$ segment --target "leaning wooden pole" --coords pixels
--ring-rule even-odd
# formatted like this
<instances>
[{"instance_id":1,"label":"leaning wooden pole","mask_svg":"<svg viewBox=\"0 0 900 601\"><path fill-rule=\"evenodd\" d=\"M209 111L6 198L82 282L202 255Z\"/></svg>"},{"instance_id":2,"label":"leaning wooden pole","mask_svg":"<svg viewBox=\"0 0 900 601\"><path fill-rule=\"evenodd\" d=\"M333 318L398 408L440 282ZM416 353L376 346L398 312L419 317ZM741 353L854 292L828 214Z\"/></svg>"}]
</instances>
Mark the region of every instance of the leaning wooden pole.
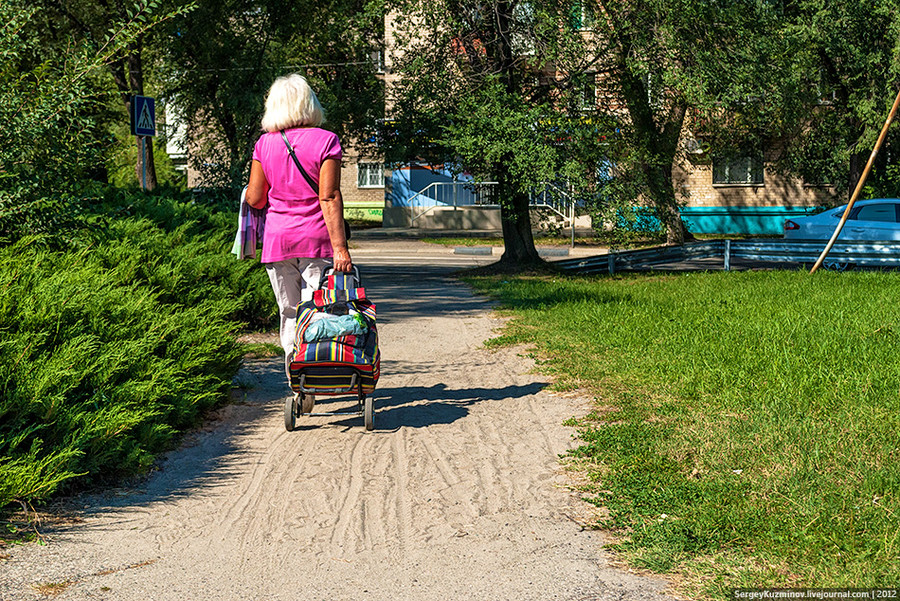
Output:
<instances>
[{"instance_id":1,"label":"leaning wooden pole","mask_svg":"<svg viewBox=\"0 0 900 601\"><path fill-rule=\"evenodd\" d=\"M887 134L889 127L893 120L900 104L900 92L899 90L890 112L878 138L868 161L840 221L826 246L809 273L814 273L821 265L832 248L846 222L853 207L858 198L875 160Z\"/></svg>"}]
</instances>

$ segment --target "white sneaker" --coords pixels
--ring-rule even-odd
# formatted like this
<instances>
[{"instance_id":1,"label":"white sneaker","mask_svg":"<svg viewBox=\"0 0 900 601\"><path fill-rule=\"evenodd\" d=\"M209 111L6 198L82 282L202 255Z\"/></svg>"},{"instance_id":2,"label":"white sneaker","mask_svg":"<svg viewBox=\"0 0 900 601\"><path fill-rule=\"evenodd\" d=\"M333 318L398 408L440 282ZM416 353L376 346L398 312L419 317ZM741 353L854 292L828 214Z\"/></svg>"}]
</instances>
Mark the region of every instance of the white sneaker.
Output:
<instances>
[{"instance_id":1,"label":"white sneaker","mask_svg":"<svg viewBox=\"0 0 900 601\"><path fill-rule=\"evenodd\" d=\"M301 395L301 413L307 414L312 412L315 404L315 396L311 394L305 393Z\"/></svg>"}]
</instances>

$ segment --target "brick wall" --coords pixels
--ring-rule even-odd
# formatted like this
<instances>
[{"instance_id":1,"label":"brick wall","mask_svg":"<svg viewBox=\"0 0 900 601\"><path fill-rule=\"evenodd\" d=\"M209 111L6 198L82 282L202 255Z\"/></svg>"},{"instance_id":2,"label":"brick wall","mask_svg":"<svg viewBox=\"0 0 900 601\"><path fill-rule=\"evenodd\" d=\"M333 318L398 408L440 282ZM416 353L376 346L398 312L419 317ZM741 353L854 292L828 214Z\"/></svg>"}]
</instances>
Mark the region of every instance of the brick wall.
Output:
<instances>
[{"instance_id":1,"label":"brick wall","mask_svg":"<svg viewBox=\"0 0 900 601\"><path fill-rule=\"evenodd\" d=\"M383 186L379 188L360 188L358 185L358 170L357 166L359 161L366 162L379 162L373 159L372 160L360 159L354 156L345 156L342 166L341 177L341 191L344 202L383 202L384 198L385 190Z\"/></svg>"},{"instance_id":2,"label":"brick wall","mask_svg":"<svg viewBox=\"0 0 900 601\"><path fill-rule=\"evenodd\" d=\"M762 185L746 184L713 184L713 175L712 162L708 157L690 160L672 172L677 190L687 194L686 205L697 207L733 206L742 207L785 206L789 207L828 206L838 203L833 189L828 187L806 185L798 179L786 177L765 168Z\"/></svg>"}]
</instances>

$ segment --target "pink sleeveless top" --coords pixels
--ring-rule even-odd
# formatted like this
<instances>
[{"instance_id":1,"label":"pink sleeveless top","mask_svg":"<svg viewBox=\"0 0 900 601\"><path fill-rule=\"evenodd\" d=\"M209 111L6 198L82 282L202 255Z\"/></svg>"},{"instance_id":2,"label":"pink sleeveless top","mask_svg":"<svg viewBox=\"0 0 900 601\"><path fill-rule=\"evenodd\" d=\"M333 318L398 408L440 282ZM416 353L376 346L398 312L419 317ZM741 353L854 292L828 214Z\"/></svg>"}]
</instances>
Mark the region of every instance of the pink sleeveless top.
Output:
<instances>
[{"instance_id":1,"label":"pink sleeveless top","mask_svg":"<svg viewBox=\"0 0 900 601\"><path fill-rule=\"evenodd\" d=\"M266 220L261 261L266 264L292 258L326 258L332 256L331 244L317 195L294 164L279 132L264 133L256 143L252 159L260 162L269 185ZM339 140L334 133L318 128L291 128L285 132L295 151L297 157L310 176L317 184L322 163L327 159L342 159L342 150Z\"/></svg>"}]
</instances>

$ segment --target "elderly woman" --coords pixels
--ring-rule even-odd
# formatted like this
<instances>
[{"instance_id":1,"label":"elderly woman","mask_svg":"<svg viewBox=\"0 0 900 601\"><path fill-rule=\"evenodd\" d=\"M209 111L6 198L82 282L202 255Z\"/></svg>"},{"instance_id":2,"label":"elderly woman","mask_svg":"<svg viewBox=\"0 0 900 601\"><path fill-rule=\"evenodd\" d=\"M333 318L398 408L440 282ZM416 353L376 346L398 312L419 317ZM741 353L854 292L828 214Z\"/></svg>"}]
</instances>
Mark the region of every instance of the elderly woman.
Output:
<instances>
[{"instance_id":1,"label":"elderly woman","mask_svg":"<svg viewBox=\"0 0 900 601\"><path fill-rule=\"evenodd\" d=\"M324 270L332 266L336 271L347 272L352 268L343 219L343 203L340 189L341 145L336 135L318 127L324 122L324 113L316 95L303 76L293 74L275 79L266 99L262 128L265 132L255 144L246 201L254 208L267 207L261 262L265 264L278 305L280 316L280 339L286 355L286 370L292 358L297 303L310 300ZM314 400L306 394L303 411L310 412ZM302 172L291 156L289 145L306 173Z\"/></svg>"}]
</instances>

